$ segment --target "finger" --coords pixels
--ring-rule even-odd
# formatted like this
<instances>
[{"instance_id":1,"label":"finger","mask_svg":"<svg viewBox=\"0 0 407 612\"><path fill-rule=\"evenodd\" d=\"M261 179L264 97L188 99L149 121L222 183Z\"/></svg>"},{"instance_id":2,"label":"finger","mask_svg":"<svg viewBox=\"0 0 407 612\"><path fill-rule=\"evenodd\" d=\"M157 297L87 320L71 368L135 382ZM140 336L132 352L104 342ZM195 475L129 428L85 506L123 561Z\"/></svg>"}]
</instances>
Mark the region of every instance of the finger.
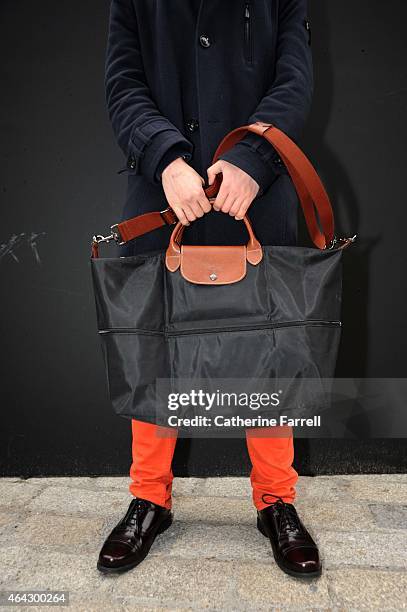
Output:
<instances>
[{"instance_id":1,"label":"finger","mask_svg":"<svg viewBox=\"0 0 407 612\"><path fill-rule=\"evenodd\" d=\"M245 201L241 198L236 198L229 210L229 215L235 217L236 215L239 211L244 202Z\"/></svg>"},{"instance_id":2,"label":"finger","mask_svg":"<svg viewBox=\"0 0 407 612\"><path fill-rule=\"evenodd\" d=\"M235 219L238 220L242 220L244 216L245 216L250 205L250 200L245 200L241 205L235 216Z\"/></svg>"},{"instance_id":3,"label":"finger","mask_svg":"<svg viewBox=\"0 0 407 612\"><path fill-rule=\"evenodd\" d=\"M190 224L183 210L183 209L178 206L172 206L173 209L178 219L182 224L187 226Z\"/></svg>"},{"instance_id":4,"label":"finger","mask_svg":"<svg viewBox=\"0 0 407 612\"><path fill-rule=\"evenodd\" d=\"M216 162L211 166L207 169L208 183L209 185L213 185L212 184L215 179L216 175L222 172L222 164L221 160Z\"/></svg>"},{"instance_id":5,"label":"finger","mask_svg":"<svg viewBox=\"0 0 407 612\"><path fill-rule=\"evenodd\" d=\"M198 200L197 200L190 204L190 207L193 212L197 218L204 216L204 212L202 209Z\"/></svg>"},{"instance_id":6,"label":"finger","mask_svg":"<svg viewBox=\"0 0 407 612\"><path fill-rule=\"evenodd\" d=\"M230 193L229 193L227 197L222 205L220 209L223 213L228 214L233 205L236 200L236 196Z\"/></svg>"},{"instance_id":7,"label":"finger","mask_svg":"<svg viewBox=\"0 0 407 612\"><path fill-rule=\"evenodd\" d=\"M192 222L196 220L196 216L190 205L186 203L182 203L182 208L188 221Z\"/></svg>"},{"instance_id":8,"label":"finger","mask_svg":"<svg viewBox=\"0 0 407 612\"><path fill-rule=\"evenodd\" d=\"M195 218L202 217L204 213L199 203L199 199L203 193L202 188L197 188L192 190L188 197L185 201L185 203L193 213L195 216Z\"/></svg>"},{"instance_id":9,"label":"finger","mask_svg":"<svg viewBox=\"0 0 407 612\"><path fill-rule=\"evenodd\" d=\"M210 212L212 208L211 204L205 194L201 194L203 195L198 198L198 204L204 213L206 213Z\"/></svg>"},{"instance_id":10,"label":"finger","mask_svg":"<svg viewBox=\"0 0 407 612\"><path fill-rule=\"evenodd\" d=\"M225 201L228 196L229 192L229 188L227 184L223 181L220 188L215 200L213 203L213 208L218 211L222 208Z\"/></svg>"}]
</instances>

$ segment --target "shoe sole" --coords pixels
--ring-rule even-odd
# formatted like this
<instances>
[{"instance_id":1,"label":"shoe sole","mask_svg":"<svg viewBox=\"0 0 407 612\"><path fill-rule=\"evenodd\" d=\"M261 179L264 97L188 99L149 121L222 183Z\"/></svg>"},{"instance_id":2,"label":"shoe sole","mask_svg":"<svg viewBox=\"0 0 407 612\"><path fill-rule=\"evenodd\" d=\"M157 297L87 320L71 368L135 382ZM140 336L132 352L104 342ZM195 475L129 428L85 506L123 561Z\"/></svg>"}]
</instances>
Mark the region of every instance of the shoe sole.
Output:
<instances>
[{"instance_id":1,"label":"shoe sole","mask_svg":"<svg viewBox=\"0 0 407 612\"><path fill-rule=\"evenodd\" d=\"M141 563L147 556L154 542L156 537L160 534L166 531L171 525L173 521L173 517L171 516L160 525L153 539L149 548L145 552L142 557L131 563L124 566L118 567L111 567L102 565L99 561L97 564L97 568L101 573L108 574L116 574L123 573L132 569Z\"/></svg>"},{"instance_id":2,"label":"shoe sole","mask_svg":"<svg viewBox=\"0 0 407 612\"><path fill-rule=\"evenodd\" d=\"M301 572L297 572L286 567L282 564L278 558L271 539L266 532L259 518L257 518L257 527L260 533L270 541L273 554L276 563L281 570L287 574L294 577L305 579L310 579L315 578L321 576L322 572L322 568L314 572L309 572L305 573Z\"/></svg>"}]
</instances>

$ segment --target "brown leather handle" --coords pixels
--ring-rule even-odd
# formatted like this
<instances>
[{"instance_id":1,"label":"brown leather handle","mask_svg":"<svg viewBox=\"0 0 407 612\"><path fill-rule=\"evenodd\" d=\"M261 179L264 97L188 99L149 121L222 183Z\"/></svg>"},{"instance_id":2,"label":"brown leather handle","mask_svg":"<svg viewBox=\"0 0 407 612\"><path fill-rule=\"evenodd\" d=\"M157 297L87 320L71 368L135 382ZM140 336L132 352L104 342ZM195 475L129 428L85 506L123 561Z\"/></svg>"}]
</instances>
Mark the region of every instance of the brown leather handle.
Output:
<instances>
[{"instance_id":1,"label":"brown leather handle","mask_svg":"<svg viewBox=\"0 0 407 612\"><path fill-rule=\"evenodd\" d=\"M168 247L166 253L166 267L172 272L176 271L179 268L181 260L181 246L183 234L186 226L178 221L171 235ZM249 235L249 240L246 247L246 260L253 265L257 265L261 260L263 255L261 246L255 235L249 218L246 216L242 217ZM213 202L213 197L209 199Z\"/></svg>"},{"instance_id":2,"label":"brown leather handle","mask_svg":"<svg viewBox=\"0 0 407 612\"><path fill-rule=\"evenodd\" d=\"M298 146L282 131L270 124L258 122L257 123L240 127L227 134L218 147L214 155L212 164L216 162L222 154L231 148L249 132L255 133L263 137L273 145L283 161L288 171L296 189L303 211L309 233L314 244L320 249L324 249L330 246L334 236L334 218L331 203L324 187L317 173L311 163ZM212 187L211 195L214 195L214 190L219 189L219 179ZM316 216L315 208L317 212L322 231L320 230Z\"/></svg>"},{"instance_id":3,"label":"brown leather handle","mask_svg":"<svg viewBox=\"0 0 407 612\"><path fill-rule=\"evenodd\" d=\"M204 191L209 200L214 199L218 193L222 182L222 177L223 179L222 173L220 173L216 175L214 181L211 185L205 186Z\"/></svg>"}]
</instances>

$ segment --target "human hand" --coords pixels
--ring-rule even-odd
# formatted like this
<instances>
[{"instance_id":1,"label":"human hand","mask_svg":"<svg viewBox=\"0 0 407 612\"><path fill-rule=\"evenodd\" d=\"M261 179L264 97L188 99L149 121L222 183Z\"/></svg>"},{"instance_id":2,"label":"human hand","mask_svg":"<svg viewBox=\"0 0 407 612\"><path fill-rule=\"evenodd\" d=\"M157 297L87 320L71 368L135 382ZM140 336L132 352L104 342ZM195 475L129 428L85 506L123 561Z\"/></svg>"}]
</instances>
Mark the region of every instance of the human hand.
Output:
<instances>
[{"instance_id":1,"label":"human hand","mask_svg":"<svg viewBox=\"0 0 407 612\"><path fill-rule=\"evenodd\" d=\"M167 201L183 225L188 225L195 220L211 210L211 205L203 189L204 179L182 158L177 158L166 167L162 173L162 184Z\"/></svg>"},{"instance_id":2,"label":"human hand","mask_svg":"<svg viewBox=\"0 0 407 612\"><path fill-rule=\"evenodd\" d=\"M223 173L223 178L219 192L213 204L214 209L231 215L237 220L241 220L244 216L257 194L260 188L257 182L248 174L233 164L224 160L219 160L207 169L207 173L210 186L218 173Z\"/></svg>"}]
</instances>

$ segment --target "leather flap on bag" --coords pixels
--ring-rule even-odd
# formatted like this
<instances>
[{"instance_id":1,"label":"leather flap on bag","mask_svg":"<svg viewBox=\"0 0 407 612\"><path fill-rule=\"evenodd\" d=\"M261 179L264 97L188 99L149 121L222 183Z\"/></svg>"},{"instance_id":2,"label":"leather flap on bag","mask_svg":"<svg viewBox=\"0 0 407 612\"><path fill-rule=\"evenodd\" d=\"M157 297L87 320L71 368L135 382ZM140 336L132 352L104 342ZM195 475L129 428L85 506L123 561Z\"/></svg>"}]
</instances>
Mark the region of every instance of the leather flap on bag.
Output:
<instances>
[{"instance_id":1,"label":"leather flap on bag","mask_svg":"<svg viewBox=\"0 0 407 612\"><path fill-rule=\"evenodd\" d=\"M206 246L182 245L181 250L181 256L180 271L183 278L192 283L199 284L217 285L230 284L237 282L244 278L246 274L246 245L232 246Z\"/></svg>"}]
</instances>

